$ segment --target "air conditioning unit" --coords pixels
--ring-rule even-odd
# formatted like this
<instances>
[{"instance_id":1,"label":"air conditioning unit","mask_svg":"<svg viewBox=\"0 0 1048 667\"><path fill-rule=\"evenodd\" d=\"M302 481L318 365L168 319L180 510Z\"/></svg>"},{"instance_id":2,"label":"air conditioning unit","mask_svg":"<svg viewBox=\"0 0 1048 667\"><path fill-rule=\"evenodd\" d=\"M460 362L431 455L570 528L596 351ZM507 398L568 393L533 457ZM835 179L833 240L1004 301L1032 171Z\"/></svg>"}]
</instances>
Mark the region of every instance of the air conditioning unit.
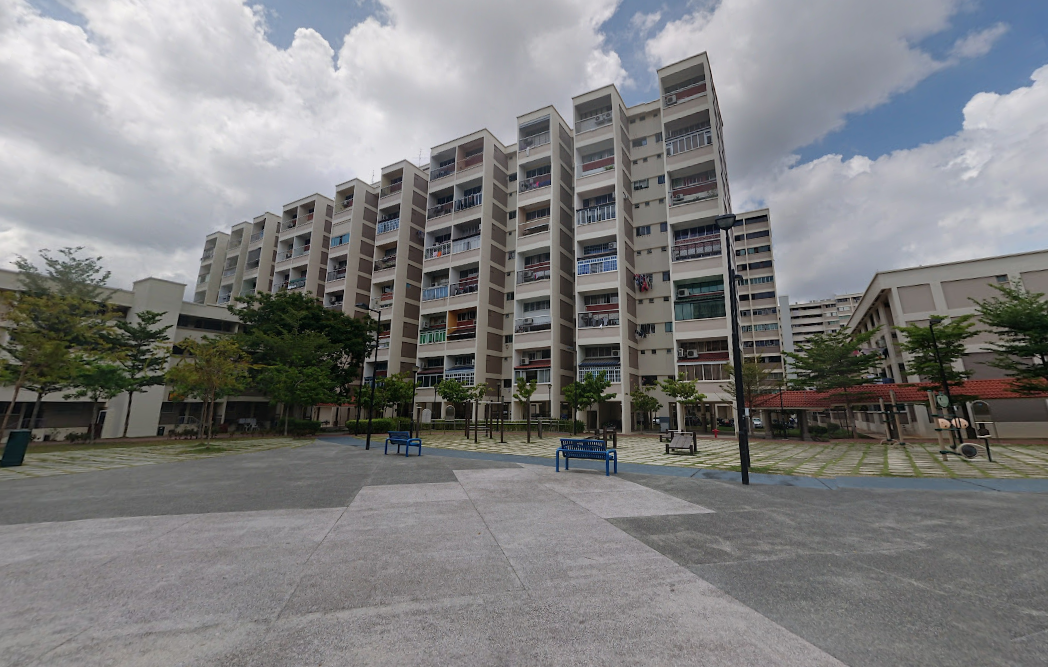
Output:
<instances>
[{"instance_id":1,"label":"air conditioning unit","mask_svg":"<svg viewBox=\"0 0 1048 667\"><path fill-rule=\"evenodd\" d=\"M686 289L678 289L677 292L677 297L680 298L687 297L688 295L688 290Z\"/></svg>"},{"instance_id":2,"label":"air conditioning unit","mask_svg":"<svg viewBox=\"0 0 1048 667\"><path fill-rule=\"evenodd\" d=\"M533 318L525 318L521 321L523 325L529 325L533 324Z\"/></svg>"},{"instance_id":3,"label":"air conditioning unit","mask_svg":"<svg viewBox=\"0 0 1048 667\"><path fill-rule=\"evenodd\" d=\"M677 103L677 98L676 94L669 94L664 97L665 101L665 105L672 105Z\"/></svg>"},{"instance_id":4,"label":"air conditioning unit","mask_svg":"<svg viewBox=\"0 0 1048 667\"><path fill-rule=\"evenodd\" d=\"M686 351L686 357L689 358L697 358L698 356L698 351L693 349L690 349Z\"/></svg>"},{"instance_id":5,"label":"air conditioning unit","mask_svg":"<svg viewBox=\"0 0 1048 667\"><path fill-rule=\"evenodd\" d=\"M686 351L684 348L679 348L677 357L681 358L685 357Z\"/></svg>"},{"instance_id":6,"label":"air conditioning unit","mask_svg":"<svg viewBox=\"0 0 1048 667\"><path fill-rule=\"evenodd\" d=\"M618 247L617 246L616 242L613 241L608 243L608 249L610 250L614 250Z\"/></svg>"},{"instance_id":7,"label":"air conditioning unit","mask_svg":"<svg viewBox=\"0 0 1048 667\"><path fill-rule=\"evenodd\" d=\"M618 349L614 349L612 352L612 356L615 357L619 357L620 355L620 350Z\"/></svg>"}]
</instances>

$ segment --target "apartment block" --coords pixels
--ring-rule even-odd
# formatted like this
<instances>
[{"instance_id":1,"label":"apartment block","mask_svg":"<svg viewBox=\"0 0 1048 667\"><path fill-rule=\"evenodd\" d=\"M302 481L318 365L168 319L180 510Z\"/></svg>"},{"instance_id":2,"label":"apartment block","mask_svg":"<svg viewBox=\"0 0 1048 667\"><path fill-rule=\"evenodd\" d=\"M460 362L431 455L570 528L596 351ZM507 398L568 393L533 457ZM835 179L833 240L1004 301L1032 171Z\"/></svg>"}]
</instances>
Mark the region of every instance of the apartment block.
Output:
<instances>
[{"instance_id":1,"label":"apartment block","mask_svg":"<svg viewBox=\"0 0 1048 667\"><path fill-rule=\"evenodd\" d=\"M206 236L193 297L194 303L212 305L216 304L229 238L229 234L225 232L214 232Z\"/></svg>"},{"instance_id":2,"label":"apartment block","mask_svg":"<svg viewBox=\"0 0 1048 667\"><path fill-rule=\"evenodd\" d=\"M333 200L320 194L315 194L284 206L277 238L273 291L288 290L301 290L323 298L325 294L326 270L334 209Z\"/></svg>"},{"instance_id":3,"label":"apartment block","mask_svg":"<svg viewBox=\"0 0 1048 667\"><path fill-rule=\"evenodd\" d=\"M789 336L784 335L784 343L788 352L793 352L796 344L806 342L812 335L830 333L847 328L849 320L862 296L860 292L804 302L788 303L788 296L780 297L781 308L784 315L783 322L789 329Z\"/></svg>"},{"instance_id":4,"label":"apartment block","mask_svg":"<svg viewBox=\"0 0 1048 667\"><path fill-rule=\"evenodd\" d=\"M325 306L338 309L353 316L368 316L368 311L358 308L356 304L369 304L372 298L372 276L374 269L374 248L378 215L378 189L356 178L336 186L335 205L325 283Z\"/></svg>"}]
</instances>

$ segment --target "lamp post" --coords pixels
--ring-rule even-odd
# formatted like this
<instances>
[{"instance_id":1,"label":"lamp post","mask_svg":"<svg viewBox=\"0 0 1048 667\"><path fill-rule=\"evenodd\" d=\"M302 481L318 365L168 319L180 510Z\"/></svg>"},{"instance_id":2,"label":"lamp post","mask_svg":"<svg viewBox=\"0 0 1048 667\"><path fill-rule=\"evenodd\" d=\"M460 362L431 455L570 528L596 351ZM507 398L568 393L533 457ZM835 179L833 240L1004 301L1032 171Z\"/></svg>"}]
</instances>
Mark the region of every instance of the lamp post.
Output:
<instances>
[{"instance_id":1,"label":"lamp post","mask_svg":"<svg viewBox=\"0 0 1048 667\"><path fill-rule=\"evenodd\" d=\"M416 421L413 419L416 413L415 398L417 391L417 375L421 369L419 365L415 364L412 368L413 372L413 382L412 386L413 390L411 410L411 425L412 433L415 434ZM418 425L418 435L420 438L420 422Z\"/></svg>"},{"instance_id":2,"label":"lamp post","mask_svg":"<svg viewBox=\"0 0 1048 667\"><path fill-rule=\"evenodd\" d=\"M725 248L727 252L733 359L733 367L736 407L736 424L738 436L742 482L745 486L749 484L749 475L750 459L747 426L747 420L744 413L745 409L743 381L743 363L738 308L738 301L735 264L735 256L731 231L736 222L736 217L733 213L716 217L715 223L725 234Z\"/></svg>"},{"instance_id":3,"label":"lamp post","mask_svg":"<svg viewBox=\"0 0 1048 667\"><path fill-rule=\"evenodd\" d=\"M934 326L942 323L944 318L932 316L929 320L929 330L934 354L940 373L940 378L947 401L950 418L950 426L949 430L951 441L951 446L956 446L956 441L954 432L956 415L946 375L945 368L940 355L934 331Z\"/></svg>"},{"instance_id":4,"label":"lamp post","mask_svg":"<svg viewBox=\"0 0 1048 667\"><path fill-rule=\"evenodd\" d=\"M365 449L370 450L373 411L375 398L376 371L373 367L373 374L371 380L371 397L369 403L369 407L367 431ZM357 303L356 307L378 314L378 319L375 337L375 344L374 361L377 368L378 345L379 343L379 335L381 328L381 309L372 309L368 303Z\"/></svg>"}]
</instances>

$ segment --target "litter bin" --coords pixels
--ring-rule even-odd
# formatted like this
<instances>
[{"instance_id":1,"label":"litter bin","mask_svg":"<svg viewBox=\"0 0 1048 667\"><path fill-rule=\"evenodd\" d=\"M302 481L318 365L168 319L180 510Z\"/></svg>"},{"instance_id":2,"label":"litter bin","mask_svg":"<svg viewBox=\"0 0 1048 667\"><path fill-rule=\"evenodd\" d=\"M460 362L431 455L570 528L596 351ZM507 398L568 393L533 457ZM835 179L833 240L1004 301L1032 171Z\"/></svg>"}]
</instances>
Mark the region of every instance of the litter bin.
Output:
<instances>
[{"instance_id":1,"label":"litter bin","mask_svg":"<svg viewBox=\"0 0 1048 667\"><path fill-rule=\"evenodd\" d=\"M165 434L166 426L162 425L159 425L157 429L157 436L164 436Z\"/></svg>"},{"instance_id":2,"label":"litter bin","mask_svg":"<svg viewBox=\"0 0 1048 667\"><path fill-rule=\"evenodd\" d=\"M31 430L25 429L13 430L10 432L0 460L0 467L13 467L22 465L29 444L31 440Z\"/></svg>"}]
</instances>

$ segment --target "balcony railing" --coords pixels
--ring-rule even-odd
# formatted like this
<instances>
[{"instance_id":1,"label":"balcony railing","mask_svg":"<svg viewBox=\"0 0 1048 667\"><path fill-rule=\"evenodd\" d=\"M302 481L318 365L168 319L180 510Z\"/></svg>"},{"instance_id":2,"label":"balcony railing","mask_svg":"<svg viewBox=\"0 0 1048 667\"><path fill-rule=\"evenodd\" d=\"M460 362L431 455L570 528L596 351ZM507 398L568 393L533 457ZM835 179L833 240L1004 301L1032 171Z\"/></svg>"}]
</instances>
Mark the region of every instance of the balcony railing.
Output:
<instances>
[{"instance_id":1,"label":"balcony railing","mask_svg":"<svg viewBox=\"0 0 1048 667\"><path fill-rule=\"evenodd\" d=\"M391 232L399 229L400 223L400 217L379 221L376 227L376 234L381 234Z\"/></svg>"},{"instance_id":2,"label":"balcony railing","mask_svg":"<svg viewBox=\"0 0 1048 667\"><path fill-rule=\"evenodd\" d=\"M325 308L330 309L341 309L343 305L344 301L336 301L338 302L333 302L325 304Z\"/></svg>"},{"instance_id":3,"label":"balcony railing","mask_svg":"<svg viewBox=\"0 0 1048 667\"><path fill-rule=\"evenodd\" d=\"M245 297L253 295L257 292L255 288L244 288L246 289L242 289L240 296Z\"/></svg>"},{"instance_id":4,"label":"balcony railing","mask_svg":"<svg viewBox=\"0 0 1048 667\"><path fill-rule=\"evenodd\" d=\"M403 186L403 182L395 183L385 187L381 188L379 194L380 198L384 198L392 195L396 193L401 191Z\"/></svg>"},{"instance_id":5,"label":"balcony railing","mask_svg":"<svg viewBox=\"0 0 1048 667\"><path fill-rule=\"evenodd\" d=\"M457 167L457 171L463 171L479 165L483 163L483 153L478 153L473 155L469 156L458 162Z\"/></svg>"},{"instance_id":6,"label":"balcony railing","mask_svg":"<svg viewBox=\"0 0 1048 667\"><path fill-rule=\"evenodd\" d=\"M435 168L430 173L430 182L447 177L455 173L455 163Z\"/></svg>"},{"instance_id":7,"label":"balcony railing","mask_svg":"<svg viewBox=\"0 0 1048 667\"><path fill-rule=\"evenodd\" d=\"M540 315L536 316L521 318L515 320L514 333L522 333L542 331L546 331L552 329L552 317L549 315Z\"/></svg>"},{"instance_id":8,"label":"balcony railing","mask_svg":"<svg viewBox=\"0 0 1048 667\"><path fill-rule=\"evenodd\" d=\"M451 242L446 242L426 248L424 252L424 259L430 259L445 256L451 253Z\"/></svg>"},{"instance_id":9,"label":"balcony railing","mask_svg":"<svg viewBox=\"0 0 1048 667\"><path fill-rule=\"evenodd\" d=\"M230 251L235 250L241 247L243 239L242 238L231 242L227 247L227 253Z\"/></svg>"},{"instance_id":10,"label":"balcony railing","mask_svg":"<svg viewBox=\"0 0 1048 667\"><path fill-rule=\"evenodd\" d=\"M576 210L576 219L577 225L584 225L602 221L615 219L616 215L616 210L614 202L602 205L580 209Z\"/></svg>"},{"instance_id":11,"label":"balcony railing","mask_svg":"<svg viewBox=\"0 0 1048 667\"><path fill-rule=\"evenodd\" d=\"M347 268L341 268L328 272L326 282L330 283L345 280L346 276Z\"/></svg>"},{"instance_id":12,"label":"balcony railing","mask_svg":"<svg viewBox=\"0 0 1048 667\"><path fill-rule=\"evenodd\" d=\"M609 157L602 158L588 162L582 162L581 167L580 176L584 176L613 169L615 160L614 156L607 156Z\"/></svg>"},{"instance_id":13,"label":"balcony railing","mask_svg":"<svg viewBox=\"0 0 1048 667\"><path fill-rule=\"evenodd\" d=\"M308 254L311 246L307 243L306 245L290 249L284 252L280 257L280 261L284 261L299 257Z\"/></svg>"},{"instance_id":14,"label":"balcony railing","mask_svg":"<svg viewBox=\"0 0 1048 667\"><path fill-rule=\"evenodd\" d=\"M523 152L529 149L544 145L549 144L551 140L550 132L548 131L525 137L519 140L518 144L519 148L519 152Z\"/></svg>"},{"instance_id":15,"label":"balcony railing","mask_svg":"<svg viewBox=\"0 0 1048 667\"><path fill-rule=\"evenodd\" d=\"M449 289L449 285L442 285L422 289L422 300L427 301L445 298L448 296Z\"/></svg>"},{"instance_id":16,"label":"balcony railing","mask_svg":"<svg viewBox=\"0 0 1048 667\"><path fill-rule=\"evenodd\" d=\"M197 284L203 284L207 282L209 278L209 274L204 274L206 275L202 275L198 276L198 279Z\"/></svg>"},{"instance_id":17,"label":"balcony railing","mask_svg":"<svg viewBox=\"0 0 1048 667\"><path fill-rule=\"evenodd\" d=\"M262 232L258 232L251 235L249 240L249 244L253 244L261 241L264 237L264 231Z\"/></svg>"},{"instance_id":18,"label":"balcony railing","mask_svg":"<svg viewBox=\"0 0 1048 667\"><path fill-rule=\"evenodd\" d=\"M551 174L543 174L521 180L518 185L519 193L525 193L531 191L551 186Z\"/></svg>"},{"instance_id":19,"label":"balcony railing","mask_svg":"<svg viewBox=\"0 0 1048 667\"><path fill-rule=\"evenodd\" d=\"M551 276L550 268L547 264L540 267L526 269L517 272L517 284L524 284L539 281L550 280Z\"/></svg>"},{"instance_id":20,"label":"balcony railing","mask_svg":"<svg viewBox=\"0 0 1048 667\"><path fill-rule=\"evenodd\" d=\"M719 234L715 235L710 235L679 243L675 243L672 249L672 261L680 261L710 257L720 256L722 254L721 239Z\"/></svg>"},{"instance_id":21,"label":"balcony railing","mask_svg":"<svg viewBox=\"0 0 1048 667\"><path fill-rule=\"evenodd\" d=\"M223 270L222 277L227 277L235 275L237 270L235 266L230 268L226 268Z\"/></svg>"},{"instance_id":22,"label":"balcony railing","mask_svg":"<svg viewBox=\"0 0 1048 667\"><path fill-rule=\"evenodd\" d=\"M482 193L476 193L462 198L455 201L455 211L460 211L469 209L479 205L482 203Z\"/></svg>"},{"instance_id":23,"label":"balcony railing","mask_svg":"<svg viewBox=\"0 0 1048 667\"><path fill-rule=\"evenodd\" d=\"M383 258L375 261L374 266L374 271L376 271L394 268L396 264L396 255L391 256Z\"/></svg>"},{"instance_id":24,"label":"balcony railing","mask_svg":"<svg viewBox=\"0 0 1048 667\"><path fill-rule=\"evenodd\" d=\"M600 328L614 326L619 326L619 311L603 311L599 312L589 312L579 313L578 318L578 328Z\"/></svg>"},{"instance_id":25,"label":"balcony railing","mask_svg":"<svg viewBox=\"0 0 1048 667\"><path fill-rule=\"evenodd\" d=\"M717 184L716 180L713 180L681 187L671 190L670 195L671 199L670 206L674 206L692 202L706 200L718 197Z\"/></svg>"},{"instance_id":26,"label":"balcony railing","mask_svg":"<svg viewBox=\"0 0 1048 667\"><path fill-rule=\"evenodd\" d=\"M350 241L348 233L335 237L332 241L330 247L333 249L349 243Z\"/></svg>"},{"instance_id":27,"label":"balcony railing","mask_svg":"<svg viewBox=\"0 0 1048 667\"><path fill-rule=\"evenodd\" d=\"M679 348L678 351L677 360L685 362L689 361L696 362L713 362L720 361L725 362L729 360L729 352L725 351L706 352L702 352L692 349Z\"/></svg>"},{"instance_id":28,"label":"balcony railing","mask_svg":"<svg viewBox=\"0 0 1048 667\"><path fill-rule=\"evenodd\" d=\"M422 332L419 339L419 344L428 344L445 342L446 338L446 331L442 330Z\"/></svg>"},{"instance_id":29,"label":"balcony railing","mask_svg":"<svg viewBox=\"0 0 1048 667\"><path fill-rule=\"evenodd\" d=\"M464 280L450 286L450 295L451 297L475 293L478 291L478 283L476 278Z\"/></svg>"},{"instance_id":30,"label":"balcony railing","mask_svg":"<svg viewBox=\"0 0 1048 667\"><path fill-rule=\"evenodd\" d=\"M352 209L354 201L352 197L346 199L341 203L341 207L339 212L343 212Z\"/></svg>"},{"instance_id":31,"label":"balcony railing","mask_svg":"<svg viewBox=\"0 0 1048 667\"><path fill-rule=\"evenodd\" d=\"M694 132L667 140L665 145L666 149L666 156L668 157L711 145L712 141L712 133L710 128L706 128Z\"/></svg>"},{"instance_id":32,"label":"balcony railing","mask_svg":"<svg viewBox=\"0 0 1048 667\"><path fill-rule=\"evenodd\" d=\"M461 383L468 386L473 386L475 374L473 367L467 370L446 370L444 375L445 380L456 380Z\"/></svg>"},{"instance_id":33,"label":"balcony railing","mask_svg":"<svg viewBox=\"0 0 1048 667\"><path fill-rule=\"evenodd\" d=\"M380 339L377 348L380 349L390 349L390 339Z\"/></svg>"},{"instance_id":34,"label":"balcony railing","mask_svg":"<svg viewBox=\"0 0 1048 667\"><path fill-rule=\"evenodd\" d=\"M470 325L468 326L462 326L454 328L448 331L447 338L450 341L458 340L475 339L476 337L476 325Z\"/></svg>"},{"instance_id":35,"label":"balcony railing","mask_svg":"<svg viewBox=\"0 0 1048 667\"><path fill-rule=\"evenodd\" d=\"M306 284L306 278L303 277L285 282L282 286L283 289L290 290L294 290L304 288Z\"/></svg>"},{"instance_id":36,"label":"balcony railing","mask_svg":"<svg viewBox=\"0 0 1048 667\"><path fill-rule=\"evenodd\" d=\"M617 271L617 256L609 256L591 259L580 259L577 263L577 276Z\"/></svg>"},{"instance_id":37,"label":"balcony railing","mask_svg":"<svg viewBox=\"0 0 1048 667\"><path fill-rule=\"evenodd\" d=\"M204 250L201 259L204 260L208 259L213 258L214 254L215 254L215 250L213 248L211 249Z\"/></svg>"},{"instance_id":38,"label":"balcony railing","mask_svg":"<svg viewBox=\"0 0 1048 667\"><path fill-rule=\"evenodd\" d=\"M548 217L535 219L526 223L520 230L520 236L527 236L544 232L549 230L550 226L550 218Z\"/></svg>"},{"instance_id":39,"label":"balcony railing","mask_svg":"<svg viewBox=\"0 0 1048 667\"><path fill-rule=\"evenodd\" d=\"M706 83L704 80L685 87L669 92L664 95L664 106L669 107L695 96L706 92Z\"/></svg>"},{"instance_id":40,"label":"balcony railing","mask_svg":"<svg viewBox=\"0 0 1048 667\"><path fill-rule=\"evenodd\" d=\"M444 216L450 214L454 209L454 202L446 202L429 208L427 211L427 219L432 219Z\"/></svg>"},{"instance_id":41,"label":"balcony railing","mask_svg":"<svg viewBox=\"0 0 1048 667\"><path fill-rule=\"evenodd\" d=\"M245 265L245 271L249 271L257 269L260 267L260 260L256 260L248 261Z\"/></svg>"},{"instance_id":42,"label":"balcony railing","mask_svg":"<svg viewBox=\"0 0 1048 667\"><path fill-rule=\"evenodd\" d=\"M592 130L610 124L613 119L612 111L608 110L598 115L578 121L575 125L575 132L578 134Z\"/></svg>"},{"instance_id":43,"label":"balcony railing","mask_svg":"<svg viewBox=\"0 0 1048 667\"><path fill-rule=\"evenodd\" d=\"M477 235L461 239L454 240L452 243L452 253L458 253L477 249L481 247L481 238L479 234Z\"/></svg>"},{"instance_id":44,"label":"balcony railing","mask_svg":"<svg viewBox=\"0 0 1048 667\"><path fill-rule=\"evenodd\" d=\"M220 294L217 298L217 303L222 304L230 302L231 298L231 293L224 294Z\"/></svg>"},{"instance_id":45,"label":"balcony railing","mask_svg":"<svg viewBox=\"0 0 1048 667\"><path fill-rule=\"evenodd\" d=\"M391 304L395 294L391 291L387 292L383 292L379 294L380 307L386 307Z\"/></svg>"},{"instance_id":46,"label":"balcony railing","mask_svg":"<svg viewBox=\"0 0 1048 667\"><path fill-rule=\"evenodd\" d=\"M609 365L607 366L595 366L583 367L578 369L578 381L584 381L589 376L598 376L603 373L608 381L612 383L620 383L622 378L620 366L615 366Z\"/></svg>"},{"instance_id":47,"label":"balcony railing","mask_svg":"<svg viewBox=\"0 0 1048 667\"><path fill-rule=\"evenodd\" d=\"M281 231L285 231L296 228L298 224L297 219L292 219L283 223L281 227Z\"/></svg>"}]
</instances>

